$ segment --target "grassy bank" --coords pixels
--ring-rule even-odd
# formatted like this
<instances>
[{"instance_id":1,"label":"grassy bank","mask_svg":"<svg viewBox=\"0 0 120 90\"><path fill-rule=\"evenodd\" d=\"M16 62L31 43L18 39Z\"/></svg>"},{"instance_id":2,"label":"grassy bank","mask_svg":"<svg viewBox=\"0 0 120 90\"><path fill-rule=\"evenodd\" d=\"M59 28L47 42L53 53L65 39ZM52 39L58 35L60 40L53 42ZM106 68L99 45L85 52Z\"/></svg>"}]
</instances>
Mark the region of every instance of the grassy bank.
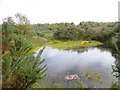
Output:
<instances>
[{"instance_id":1,"label":"grassy bank","mask_svg":"<svg viewBox=\"0 0 120 90\"><path fill-rule=\"evenodd\" d=\"M64 49L77 49L89 47L93 47L97 46L102 45L102 43L97 41L90 40L90 41L83 40L77 41L65 41L53 40L49 40L42 38L32 38L31 40L33 44L34 48L45 46L48 46L53 48Z\"/></svg>"},{"instance_id":2,"label":"grassy bank","mask_svg":"<svg viewBox=\"0 0 120 90\"><path fill-rule=\"evenodd\" d=\"M50 42L48 43L50 44L46 44L49 46L53 48L64 49L74 49L79 48L92 47L102 45L102 43L97 41L60 41L54 40Z\"/></svg>"}]
</instances>

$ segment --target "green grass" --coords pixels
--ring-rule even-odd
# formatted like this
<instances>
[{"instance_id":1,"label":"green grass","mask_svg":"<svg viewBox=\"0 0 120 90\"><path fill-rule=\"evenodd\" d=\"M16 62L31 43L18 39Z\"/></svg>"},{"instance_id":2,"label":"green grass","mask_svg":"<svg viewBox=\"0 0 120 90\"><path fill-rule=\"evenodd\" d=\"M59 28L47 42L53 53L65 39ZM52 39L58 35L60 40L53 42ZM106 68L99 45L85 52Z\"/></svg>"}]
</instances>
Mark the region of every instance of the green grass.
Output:
<instances>
[{"instance_id":1,"label":"green grass","mask_svg":"<svg viewBox=\"0 0 120 90\"><path fill-rule=\"evenodd\" d=\"M102 45L102 43L97 41L92 41L94 40L88 41L84 40L78 41L65 41L53 40L49 40L42 38L32 38L31 41L33 43L33 47L35 48L39 47L39 48L43 46L48 46L53 48L64 49L80 49L88 47L93 47L97 46Z\"/></svg>"},{"instance_id":2,"label":"green grass","mask_svg":"<svg viewBox=\"0 0 120 90\"><path fill-rule=\"evenodd\" d=\"M47 45L53 48L64 49L75 49L88 47L92 47L102 45L102 43L97 41L62 41L52 40L54 41L50 41L48 45L47 43Z\"/></svg>"}]
</instances>

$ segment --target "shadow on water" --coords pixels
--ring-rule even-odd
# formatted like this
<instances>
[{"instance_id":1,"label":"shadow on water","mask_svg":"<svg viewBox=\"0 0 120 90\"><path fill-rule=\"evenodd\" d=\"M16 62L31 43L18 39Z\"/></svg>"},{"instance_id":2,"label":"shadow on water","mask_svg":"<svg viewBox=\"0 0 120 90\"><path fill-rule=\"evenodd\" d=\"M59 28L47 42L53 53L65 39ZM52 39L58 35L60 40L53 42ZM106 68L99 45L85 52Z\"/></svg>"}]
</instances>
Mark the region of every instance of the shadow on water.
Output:
<instances>
[{"instance_id":1,"label":"shadow on water","mask_svg":"<svg viewBox=\"0 0 120 90\"><path fill-rule=\"evenodd\" d=\"M70 85L67 83L77 83L77 80L73 80L69 82L68 81L66 82L64 77L67 75L71 75L75 74L79 76L85 85L98 87L98 88L102 87L106 88L110 87L112 81L116 80L115 79L111 73L112 72L112 68L111 65L114 65L115 58L112 56L111 52L106 50L97 48L98 47L87 48L83 50L80 51L76 50L63 50L55 49L48 47L46 47L42 54L42 58L46 59L45 63L47 64L48 69L46 73L47 73L47 76L45 82L44 80L44 84L49 85L53 85L53 83L61 83L62 85L62 87L67 87ZM92 73L97 73L101 78L104 81L101 83L94 80L92 82L86 78L85 73Z\"/></svg>"}]
</instances>

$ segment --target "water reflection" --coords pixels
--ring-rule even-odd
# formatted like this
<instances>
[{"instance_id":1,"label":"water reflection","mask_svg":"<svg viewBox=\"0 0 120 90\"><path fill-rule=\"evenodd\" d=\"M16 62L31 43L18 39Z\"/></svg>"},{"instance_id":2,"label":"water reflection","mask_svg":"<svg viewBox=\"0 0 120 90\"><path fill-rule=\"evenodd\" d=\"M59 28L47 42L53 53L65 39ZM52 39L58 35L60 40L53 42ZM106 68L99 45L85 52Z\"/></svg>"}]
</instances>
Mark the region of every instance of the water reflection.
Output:
<instances>
[{"instance_id":1,"label":"water reflection","mask_svg":"<svg viewBox=\"0 0 120 90\"><path fill-rule=\"evenodd\" d=\"M79 52L71 50L67 51L65 50L53 49L49 47L47 47L43 52L41 57L47 60L44 62L46 63L48 68L47 73L47 77L49 77L48 81L46 82L51 82L51 80L55 82L55 81L59 81L58 80L62 82L65 75L72 74L82 75L83 74L89 72L96 72L101 76L104 81L104 83L102 84L96 85L96 87L103 87L105 88L110 87L111 82L115 79L114 78L111 73L112 71L111 65L113 65L115 60L115 59L111 54L109 51L102 50L96 47L94 48L89 48L87 49L83 52Z\"/></svg>"}]
</instances>

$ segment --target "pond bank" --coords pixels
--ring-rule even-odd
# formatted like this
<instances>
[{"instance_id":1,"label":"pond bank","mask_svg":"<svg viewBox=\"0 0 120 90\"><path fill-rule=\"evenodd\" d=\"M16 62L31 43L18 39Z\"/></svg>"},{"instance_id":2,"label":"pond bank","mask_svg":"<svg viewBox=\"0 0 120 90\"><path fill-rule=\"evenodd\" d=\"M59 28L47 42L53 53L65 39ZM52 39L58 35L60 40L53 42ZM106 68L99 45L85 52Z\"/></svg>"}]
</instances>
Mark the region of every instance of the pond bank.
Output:
<instances>
[{"instance_id":1,"label":"pond bank","mask_svg":"<svg viewBox=\"0 0 120 90\"><path fill-rule=\"evenodd\" d=\"M53 48L64 49L78 49L82 48L93 47L100 46L103 44L101 42L95 41L90 40L92 41L85 41L87 40L83 41L85 40L77 41L60 41L54 40L48 43L50 44L46 45L49 46Z\"/></svg>"},{"instance_id":2,"label":"pond bank","mask_svg":"<svg viewBox=\"0 0 120 90\"><path fill-rule=\"evenodd\" d=\"M87 41L87 40L71 41L66 41L54 40L50 40L42 38L41 39L39 38L35 38L30 41L34 44L33 45L34 49L36 50L40 48L41 47L50 47L54 48L67 50L71 49L76 50L82 49L90 47L94 47L101 46L104 44L102 42L91 40Z\"/></svg>"}]
</instances>

